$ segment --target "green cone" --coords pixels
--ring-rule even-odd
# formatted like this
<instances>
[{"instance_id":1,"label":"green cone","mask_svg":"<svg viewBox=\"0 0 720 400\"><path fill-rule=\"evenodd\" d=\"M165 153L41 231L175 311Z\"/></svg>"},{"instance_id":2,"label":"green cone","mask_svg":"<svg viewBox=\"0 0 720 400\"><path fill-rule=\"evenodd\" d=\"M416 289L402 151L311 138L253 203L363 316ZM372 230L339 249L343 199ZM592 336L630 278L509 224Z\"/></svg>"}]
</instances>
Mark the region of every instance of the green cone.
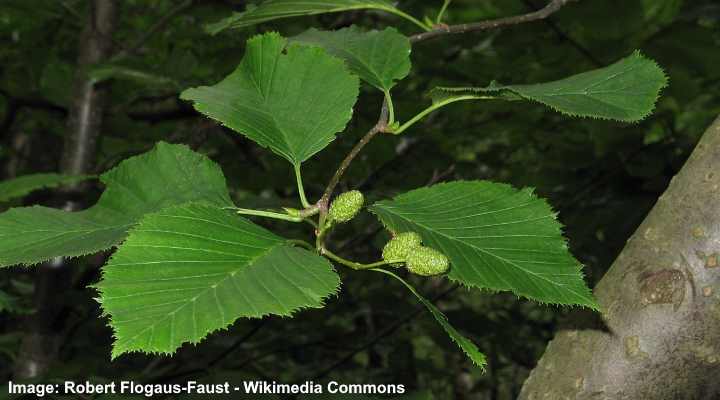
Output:
<instances>
[{"instance_id":1,"label":"green cone","mask_svg":"<svg viewBox=\"0 0 720 400\"><path fill-rule=\"evenodd\" d=\"M409 271L415 274L423 276L432 276L446 273L449 268L449 260L444 254L434 249L427 247L418 247L409 253L407 257L406 266Z\"/></svg>"},{"instance_id":2,"label":"green cone","mask_svg":"<svg viewBox=\"0 0 720 400\"><path fill-rule=\"evenodd\" d=\"M337 197L332 203L328 212L328 216L331 221L342 223L352 220L355 217L362 207L364 202L364 197L362 193L356 190L346 192L339 195Z\"/></svg>"},{"instance_id":3,"label":"green cone","mask_svg":"<svg viewBox=\"0 0 720 400\"><path fill-rule=\"evenodd\" d=\"M416 232L405 232L398 234L385 245L382 252L382 256L385 261L405 261L409 253L416 248L421 247L421 238Z\"/></svg>"}]
</instances>

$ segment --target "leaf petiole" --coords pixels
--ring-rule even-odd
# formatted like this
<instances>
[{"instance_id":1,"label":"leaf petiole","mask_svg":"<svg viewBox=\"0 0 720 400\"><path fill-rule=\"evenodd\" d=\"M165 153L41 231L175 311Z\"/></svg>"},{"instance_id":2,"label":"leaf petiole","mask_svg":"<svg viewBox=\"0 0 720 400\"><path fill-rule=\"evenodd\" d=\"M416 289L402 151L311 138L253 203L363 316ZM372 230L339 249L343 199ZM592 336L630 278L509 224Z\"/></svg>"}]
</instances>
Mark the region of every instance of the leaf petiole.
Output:
<instances>
[{"instance_id":1,"label":"leaf petiole","mask_svg":"<svg viewBox=\"0 0 720 400\"><path fill-rule=\"evenodd\" d=\"M436 18L435 24L439 25L442 23L442 19L448 7L452 0L444 0L443 6L441 8Z\"/></svg>"},{"instance_id":2,"label":"leaf petiole","mask_svg":"<svg viewBox=\"0 0 720 400\"><path fill-rule=\"evenodd\" d=\"M348 267L355 270L363 270L374 269L383 266L395 263L398 263L402 261L380 261L372 263L366 264L354 262L341 257L335 254L326 248L322 247L320 250L321 254L338 263Z\"/></svg>"},{"instance_id":3,"label":"leaf petiole","mask_svg":"<svg viewBox=\"0 0 720 400\"><path fill-rule=\"evenodd\" d=\"M388 115L388 119L387 124L388 126L392 126L395 122L395 118L394 107L390 92L389 90L385 91L384 90L385 99L386 105L387 103Z\"/></svg>"},{"instance_id":4,"label":"leaf petiole","mask_svg":"<svg viewBox=\"0 0 720 400\"><path fill-rule=\"evenodd\" d=\"M443 107L455 102L468 100L489 99L494 99L497 97L491 96L464 95L446 99L435 103L423 110L412 118L393 131L391 132L396 135L400 134L406 130L426 116L436 110Z\"/></svg>"},{"instance_id":5,"label":"leaf petiole","mask_svg":"<svg viewBox=\"0 0 720 400\"><path fill-rule=\"evenodd\" d=\"M412 16L396 8L392 7L381 7L383 6L377 8L393 14L394 14L407 20L413 23L425 31L429 31L432 30L432 27L424 23Z\"/></svg>"},{"instance_id":6,"label":"leaf petiole","mask_svg":"<svg viewBox=\"0 0 720 400\"><path fill-rule=\"evenodd\" d=\"M247 215L257 216L288 221L293 222L303 222L304 218L297 216L268 211L241 208L229 207L224 208L229 209L234 211L238 214Z\"/></svg>"},{"instance_id":7,"label":"leaf petiole","mask_svg":"<svg viewBox=\"0 0 720 400\"><path fill-rule=\"evenodd\" d=\"M295 164L294 169L298 190L298 191L303 208L307 209L311 207L307 199L305 192L301 173L299 164Z\"/></svg>"}]
</instances>

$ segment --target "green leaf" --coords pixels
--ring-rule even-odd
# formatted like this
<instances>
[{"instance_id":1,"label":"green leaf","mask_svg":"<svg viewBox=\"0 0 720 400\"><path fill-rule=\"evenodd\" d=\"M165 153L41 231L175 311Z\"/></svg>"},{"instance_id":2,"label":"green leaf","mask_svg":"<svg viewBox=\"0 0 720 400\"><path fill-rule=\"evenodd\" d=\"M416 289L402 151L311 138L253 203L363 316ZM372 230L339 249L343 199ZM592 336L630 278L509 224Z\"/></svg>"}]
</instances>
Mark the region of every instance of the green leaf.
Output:
<instances>
[{"instance_id":1,"label":"green leaf","mask_svg":"<svg viewBox=\"0 0 720 400\"><path fill-rule=\"evenodd\" d=\"M107 249L122 241L130 228L144 215L174 205L197 200L203 200L222 206L231 206L224 177L217 165L207 158L182 145L174 145L161 142L152 151L126 160L99 178L107 187L96 205L86 210L75 212L70 212L39 206L12 209L0 215L0 266L37 263L59 256L79 256Z\"/></svg>"},{"instance_id":2,"label":"green leaf","mask_svg":"<svg viewBox=\"0 0 720 400\"><path fill-rule=\"evenodd\" d=\"M206 25L206 30L213 35L230 28L238 29L273 20L283 18L321 14L363 9L376 9L398 14L403 14L395 8L391 2L383 0L314 0L310 1L294 0L268 0L256 7L248 7L246 11L239 13L235 12L231 16L212 24Z\"/></svg>"},{"instance_id":3,"label":"green leaf","mask_svg":"<svg viewBox=\"0 0 720 400\"><path fill-rule=\"evenodd\" d=\"M268 33L248 40L246 53L239 67L221 82L213 86L188 89L181 94L181 99L192 100L196 109L287 159L294 165L298 165L328 145L335 137L335 133L343 130L351 117L358 94L358 78L350 74L342 61L329 55L321 48L292 44L285 49L286 40L276 33Z\"/></svg>"},{"instance_id":4,"label":"green leaf","mask_svg":"<svg viewBox=\"0 0 720 400\"><path fill-rule=\"evenodd\" d=\"M349 68L363 80L384 92L389 91L397 81L407 76L411 67L410 57L411 47L408 39L393 28L387 28L382 31L374 31L364 32L354 26L335 31L320 31L312 28L290 40L320 46L324 48L331 54L345 60Z\"/></svg>"},{"instance_id":5,"label":"green leaf","mask_svg":"<svg viewBox=\"0 0 720 400\"><path fill-rule=\"evenodd\" d=\"M369 209L393 232L418 232L423 239L423 243L444 253L451 261L449 278L468 286L498 290L510 290L518 295L542 302L584 306L597 309L597 304L583 281L580 264L569 252L554 212L545 201L536 197L530 189L517 190L508 185L482 181L458 181L414 190L390 200L378 202Z\"/></svg>"},{"instance_id":6,"label":"green leaf","mask_svg":"<svg viewBox=\"0 0 720 400\"><path fill-rule=\"evenodd\" d=\"M435 103L464 100L498 98L510 100L525 99L536 101L564 114L573 116L615 120L627 122L633 122L641 120L650 114L653 110L661 89L667 85L667 78L661 68L653 61L646 58L637 51L631 55L607 67L586 72L553 82L524 85L502 85L494 82L484 88L475 87L457 88L436 88L430 93Z\"/></svg>"},{"instance_id":7,"label":"green leaf","mask_svg":"<svg viewBox=\"0 0 720 400\"><path fill-rule=\"evenodd\" d=\"M435 319L443 328L450 337L463 351L472 361L475 365L484 369L486 364L486 360L484 354L480 352L476 345L471 341L462 335L453 327L449 323L446 316L432 303L419 294L415 288L397 275L386 270L380 269L375 269L375 271L381 272L391 276L398 280L412 292L418 299L430 312Z\"/></svg>"},{"instance_id":8,"label":"green leaf","mask_svg":"<svg viewBox=\"0 0 720 400\"><path fill-rule=\"evenodd\" d=\"M93 178L93 176L87 175L76 176L51 173L40 173L22 176L14 179L0 182L0 202L5 202L12 199L23 197L33 191L45 188L50 188L68 184L74 183Z\"/></svg>"},{"instance_id":9,"label":"green leaf","mask_svg":"<svg viewBox=\"0 0 720 400\"><path fill-rule=\"evenodd\" d=\"M324 299L338 291L339 278L327 260L309 251L292 247L283 239L247 220L214 206L203 204L185 204L148 215L134 228L103 270L103 279L97 286L101 294L100 299L104 312L110 315L110 324L115 331L114 357L129 351L171 353L185 342L197 343L214 330L225 328L240 317L258 318L270 314L288 316L302 308L318 308L323 306Z\"/></svg>"}]
</instances>

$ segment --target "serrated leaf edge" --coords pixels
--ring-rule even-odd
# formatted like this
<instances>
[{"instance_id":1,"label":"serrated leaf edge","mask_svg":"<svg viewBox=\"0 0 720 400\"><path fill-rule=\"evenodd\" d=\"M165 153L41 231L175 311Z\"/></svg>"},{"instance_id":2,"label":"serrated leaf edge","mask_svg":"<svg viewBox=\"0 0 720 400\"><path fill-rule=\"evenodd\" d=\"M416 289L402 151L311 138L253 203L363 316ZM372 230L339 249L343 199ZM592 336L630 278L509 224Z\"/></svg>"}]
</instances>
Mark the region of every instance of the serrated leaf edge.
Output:
<instances>
[{"instance_id":1,"label":"serrated leaf edge","mask_svg":"<svg viewBox=\"0 0 720 400\"><path fill-rule=\"evenodd\" d=\"M297 313L307 309L315 309L324 307L327 301L340 292L341 286L341 280L338 275L337 284L333 291L324 296L320 296L318 307L306 306L297 307L283 314L269 313L259 313L238 317L224 326L216 328L207 332L200 338L196 340L188 340L183 342L172 351L167 351L155 348L151 349L122 349L118 351L113 344L111 359L113 360L124 354L141 353L152 355L173 355L182 347L186 344L196 345L205 340L211 335L221 331L226 331L241 318L262 318L266 316L273 315L292 318ZM98 297L92 298L101 306L101 313L100 317L108 319L106 325L112 330L112 336L115 341L119 340L116 329L112 324L112 315L104 309L102 300L103 292L100 283L104 280L104 266L101 270L100 281L96 284L88 285L87 287L94 290L98 293ZM132 234L134 230L140 229L144 218L165 212L169 209L183 207L191 205L200 205L216 207L210 203L199 201L192 201L168 207L152 213L145 214L142 219L129 230L125 240ZM261 258L266 256L275 249L283 246L296 247L291 243L286 240L282 240L250 260L247 265L252 264ZM151 327L147 327L128 340L133 340ZM333 272L337 272L331 262L327 262ZM106 266L114 259L114 255L108 259ZM118 247L122 247L122 242ZM300 247L297 248L304 250Z\"/></svg>"},{"instance_id":2,"label":"serrated leaf edge","mask_svg":"<svg viewBox=\"0 0 720 400\"><path fill-rule=\"evenodd\" d=\"M585 118L597 120L607 120L635 124L642 121L652 114L655 110L660 97L660 93L668 86L669 82L668 76L662 67L654 60L643 55L639 50L635 50L629 57L637 57L642 60L648 62L660 72L662 77L660 85L651 106L637 118L616 118L593 115L582 115L561 110L551 105L534 98L525 96L514 89L513 86L525 86L523 85L500 85L495 80L485 87L438 87L434 88L430 91L430 95L434 102L437 96L441 99L452 97L451 93L458 93L458 97L461 93L471 96L478 93L500 93L495 99L502 100L513 100L515 99L502 97L502 92L508 92L520 99L527 100L547 107L560 114L575 118ZM446 95L441 97L434 93L442 93ZM551 83L556 81L539 83ZM467 100L472 100L472 98L468 98ZM482 98L478 96L477 99Z\"/></svg>"},{"instance_id":3,"label":"serrated leaf edge","mask_svg":"<svg viewBox=\"0 0 720 400\"><path fill-rule=\"evenodd\" d=\"M478 289L482 291L487 291L491 293L510 292L520 299L526 299L544 305L550 305L587 308L594 311L601 311L600 306L593 295L592 290L588 290L588 298L592 303L587 304L579 303L569 304L544 301L530 296L507 289L472 285L449 276L448 279L459 284L463 287L469 289ZM536 196L532 187L527 187L520 189L516 189L511 185L504 183L490 182L494 184L505 186L525 193L529 196L539 200L544 201L553 213L553 219L558 223L559 229L558 233L562 238L562 245L565 250L569 251L568 241L562 231L564 227L557 219L557 213L548 202ZM375 210L379 203L386 201L392 201L406 192L397 195L390 199L382 200L376 202L367 208L381 223L387 231L394 232L385 222ZM422 187L414 190L428 189L434 187L449 185L462 182L483 182L481 181L456 180L458 181L443 182L427 187ZM581 263L573 256L576 263L576 270L579 274L581 279L585 280L585 275L583 269L585 265ZM451 261L451 269L452 267L452 258Z\"/></svg>"}]
</instances>

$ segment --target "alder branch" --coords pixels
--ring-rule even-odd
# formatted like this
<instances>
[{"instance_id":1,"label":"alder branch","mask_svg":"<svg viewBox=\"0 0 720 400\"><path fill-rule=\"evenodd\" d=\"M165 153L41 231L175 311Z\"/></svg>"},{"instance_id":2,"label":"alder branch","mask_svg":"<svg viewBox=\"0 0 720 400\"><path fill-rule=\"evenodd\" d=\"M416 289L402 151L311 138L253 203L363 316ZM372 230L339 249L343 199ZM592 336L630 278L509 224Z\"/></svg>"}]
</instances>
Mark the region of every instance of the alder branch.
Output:
<instances>
[{"instance_id":1,"label":"alder branch","mask_svg":"<svg viewBox=\"0 0 720 400\"><path fill-rule=\"evenodd\" d=\"M353 148L343 160L328 184L320 200L318 201L317 206L320 208L321 212L326 212L331 197L338 183L353 160L360 152L377 134L385 131L387 127L389 113L387 101L384 101L382 105L378 121Z\"/></svg>"},{"instance_id":2,"label":"alder branch","mask_svg":"<svg viewBox=\"0 0 720 400\"><path fill-rule=\"evenodd\" d=\"M411 43L416 43L451 34L458 34L493 29L510 25L514 25L544 19L555 13L568 3L579 0L553 0L542 9L521 15L471 23L446 26L440 26L430 31L416 34L408 37ZM379 133L386 130L388 118L388 102L384 100L379 120L354 147L341 163L326 188L323 195L316 205L325 213L334 190L350 164L363 148Z\"/></svg>"},{"instance_id":3,"label":"alder branch","mask_svg":"<svg viewBox=\"0 0 720 400\"><path fill-rule=\"evenodd\" d=\"M478 22L445 26L436 26L433 30L416 34L409 37L410 43L416 43L447 35L480 31L492 29L545 19L558 11L567 4L573 1L579 0L553 0L543 8L526 14L483 21Z\"/></svg>"}]
</instances>

